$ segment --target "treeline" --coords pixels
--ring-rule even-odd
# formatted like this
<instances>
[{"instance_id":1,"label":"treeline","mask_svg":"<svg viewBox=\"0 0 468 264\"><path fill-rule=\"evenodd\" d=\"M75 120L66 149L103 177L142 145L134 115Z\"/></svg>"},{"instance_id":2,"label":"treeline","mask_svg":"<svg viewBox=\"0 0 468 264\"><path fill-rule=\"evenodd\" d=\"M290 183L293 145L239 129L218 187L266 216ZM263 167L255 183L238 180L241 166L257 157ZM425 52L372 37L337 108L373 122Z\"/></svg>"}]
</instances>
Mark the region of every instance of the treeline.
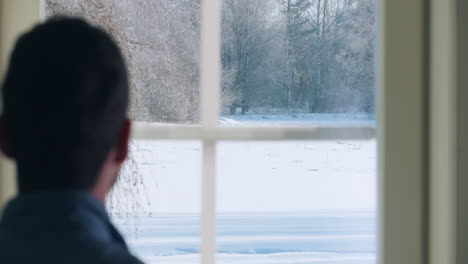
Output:
<instances>
[{"instance_id":1,"label":"treeline","mask_svg":"<svg viewBox=\"0 0 468 264\"><path fill-rule=\"evenodd\" d=\"M247 109L281 109L286 112L374 112L375 77L374 66L376 33L375 28L375 0L223 0L222 11L222 109L244 108L243 113L249 113ZM109 31L120 44L127 59L132 80L132 102L131 113L136 120L167 122L197 122L199 114L199 18L200 7L199 0L94 0L90 1L74 0L45 0L48 16L58 14L79 15Z\"/></svg>"},{"instance_id":2,"label":"treeline","mask_svg":"<svg viewBox=\"0 0 468 264\"><path fill-rule=\"evenodd\" d=\"M223 10L222 41L222 56L224 79L231 81L224 84L225 93L232 93L237 96L233 101L242 105L290 109L314 113L329 112L374 112L375 73L374 68L375 46L375 0L225 0Z\"/></svg>"}]
</instances>

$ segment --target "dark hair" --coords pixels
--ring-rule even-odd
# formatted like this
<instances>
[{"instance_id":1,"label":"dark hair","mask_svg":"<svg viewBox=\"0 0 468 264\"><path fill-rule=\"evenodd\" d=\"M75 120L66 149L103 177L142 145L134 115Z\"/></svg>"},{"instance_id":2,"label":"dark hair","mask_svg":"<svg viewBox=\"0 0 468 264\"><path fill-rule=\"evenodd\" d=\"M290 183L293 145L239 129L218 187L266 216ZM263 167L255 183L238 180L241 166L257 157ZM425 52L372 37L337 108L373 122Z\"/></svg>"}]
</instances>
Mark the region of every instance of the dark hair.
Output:
<instances>
[{"instance_id":1,"label":"dark hair","mask_svg":"<svg viewBox=\"0 0 468 264\"><path fill-rule=\"evenodd\" d=\"M111 37L102 30L78 18L56 17L38 25L19 38L10 59L8 71L3 86L3 111L7 141L17 162L19 191L24 192L40 190L75 189L89 189L96 183L97 176L110 150L117 143L121 128L127 117L129 90L127 69L122 55L118 47Z\"/></svg>"}]
</instances>

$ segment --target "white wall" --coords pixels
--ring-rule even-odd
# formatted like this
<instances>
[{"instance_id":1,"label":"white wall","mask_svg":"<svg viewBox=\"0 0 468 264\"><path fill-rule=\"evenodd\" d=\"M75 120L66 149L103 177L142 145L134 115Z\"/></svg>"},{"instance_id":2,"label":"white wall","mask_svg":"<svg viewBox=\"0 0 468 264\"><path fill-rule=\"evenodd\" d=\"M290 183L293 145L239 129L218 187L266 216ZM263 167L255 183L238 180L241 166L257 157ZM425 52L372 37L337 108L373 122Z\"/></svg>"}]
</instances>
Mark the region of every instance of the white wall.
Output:
<instances>
[{"instance_id":1,"label":"white wall","mask_svg":"<svg viewBox=\"0 0 468 264\"><path fill-rule=\"evenodd\" d=\"M34 24L40 21L42 12L41 6L43 1L37 0L0 0L0 72L2 81L11 49L18 35L28 29ZM2 156L0 158L0 208L16 191L14 175L14 164Z\"/></svg>"}]
</instances>

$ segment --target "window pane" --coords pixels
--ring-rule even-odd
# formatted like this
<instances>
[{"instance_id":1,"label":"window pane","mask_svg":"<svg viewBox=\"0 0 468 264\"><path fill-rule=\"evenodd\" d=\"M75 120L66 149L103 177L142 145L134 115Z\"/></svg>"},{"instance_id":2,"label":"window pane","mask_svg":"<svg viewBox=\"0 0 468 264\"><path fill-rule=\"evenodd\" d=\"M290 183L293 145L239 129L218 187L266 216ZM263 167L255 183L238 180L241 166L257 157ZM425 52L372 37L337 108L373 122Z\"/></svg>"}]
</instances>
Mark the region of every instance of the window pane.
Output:
<instances>
[{"instance_id":1,"label":"window pane","mask_svg":"<svg viewBox=\"0 0 468 264\"><path fill-rule=\"evenodd\" d=\"M218 243L217 250L219 263L289 263L376 264L376 141L302 141L280 142L221 142L218 146Z\"/></svg>"},{"instance_id":2,"label":"window pane","mask_svg":"<svg viewBox=\"0 0 468 264\"><path fill-rule=\"evenodd\" d=\"M222 33L222 115L221 124L258 126L264 125L298 126L307 125L351 124L364 125L373 124L375 117L375 72L374 68L376 36L375 9L376 0L223 0Z\"/></svg>"},{"instance_id":3,"label":"window pane","mask_svg":"<svg viewBox=\"0 0 468 264\"><path fill-rule=\"evenodd\" d=\"M131 78L131 103L130 114L134 120L149 122L180 123L197 123L199 118L199 0L162 0L158 1L148 0L92 0L88 1L76 0L46 0L46 13L48 17L55 15L73 15L82 17L111 33L120 46L127 61Z\"/></svg>"},{"instance_id":4,"label":"window pane","mask_svg":"<svg viewBox=\"0 0 468 264\"><path fill-rule=\"evenodd\" d=\"M120 180L114 190L108 205L114 221L123 234L133 252L147 263L198 263L200 240L200 231L201 143L197 141L159 141L137 140L132 143L132 154L121 175Z\"/></svg>"}]
</instances>

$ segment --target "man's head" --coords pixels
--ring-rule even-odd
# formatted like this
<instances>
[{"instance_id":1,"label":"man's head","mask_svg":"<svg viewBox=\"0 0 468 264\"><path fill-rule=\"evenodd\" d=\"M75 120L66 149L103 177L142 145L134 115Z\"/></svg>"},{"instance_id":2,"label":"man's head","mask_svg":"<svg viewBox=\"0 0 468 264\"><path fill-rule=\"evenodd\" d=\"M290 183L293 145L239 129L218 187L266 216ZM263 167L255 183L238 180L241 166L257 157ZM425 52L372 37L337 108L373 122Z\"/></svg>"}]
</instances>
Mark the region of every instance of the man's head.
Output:
<instances>
[{"instance_id":1,"label":"man's head","mask_svg":"<svg viewBox=\"0 0 468 264\"><path fill-rule=\"evenodd\" d=\"M119 169L127 154L130 123L127 118L129 90L127 70L121 53L117 45L104 31L81 20L73 18L55 18L37 26L19 38L10 59L8 72L3 84L3 114L0 126L0 143L4 153L17 161L19 192L61 190L88 190L104 196L115 180Z\"/></svg>"}]
</instances>

